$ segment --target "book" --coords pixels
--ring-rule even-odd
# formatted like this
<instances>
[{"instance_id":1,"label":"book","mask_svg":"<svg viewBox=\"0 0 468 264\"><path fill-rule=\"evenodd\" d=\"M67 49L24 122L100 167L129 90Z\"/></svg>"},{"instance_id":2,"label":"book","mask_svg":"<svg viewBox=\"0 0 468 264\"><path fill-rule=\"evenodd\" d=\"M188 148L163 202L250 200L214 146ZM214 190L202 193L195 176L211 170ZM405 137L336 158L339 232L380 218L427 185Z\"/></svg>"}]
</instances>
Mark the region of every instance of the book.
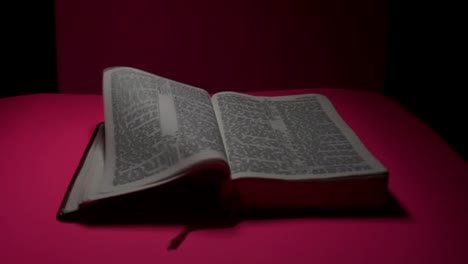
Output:
<instances>
[{"instance_id":1,"label":"book","mask_svg":"<svg viewBox=\"0 0 468 264\"><path fill-rule=\"evenodd\" d=\"M249 95L235 92L221 92L211 95L205 90L137 69L128 67L111 67L103 71L104 122L98 124L64 197L57 216L61 220L85 210L103 201L117 201L117 211L131 197L154 194L153 198L146 198L147 204L135 203L138 208L167 204L166 209L173 206L175 200L181 204L207 193L201 183L219 197L236 197L236 205L246 211L283 209L376 208L383 206L387 197L388 171L366 147L359 138L340 116L328 98L319 94L308 94L270 97ZM196 203L209 203L211 197ZM188 195L193 190L196 195ZM196 193L197 188L204 191Z\"/></svg>"}]
</instances>

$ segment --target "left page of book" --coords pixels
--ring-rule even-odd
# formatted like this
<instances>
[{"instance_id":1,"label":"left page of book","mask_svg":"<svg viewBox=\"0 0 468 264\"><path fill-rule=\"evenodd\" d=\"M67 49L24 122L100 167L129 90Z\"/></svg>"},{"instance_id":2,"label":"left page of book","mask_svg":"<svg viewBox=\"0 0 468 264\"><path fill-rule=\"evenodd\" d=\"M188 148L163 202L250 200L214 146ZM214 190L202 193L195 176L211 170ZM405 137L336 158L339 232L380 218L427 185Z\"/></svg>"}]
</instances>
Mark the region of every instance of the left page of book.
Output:
<instances>
[{"instance_id":1,"label":"left page of book","mask_svg":"<svg viewBox=\"0 0 468 264\"><path fill-rule=\"evenodd\" d=\"M136 69L125 67L116 67L105 70L104 75L105 127L105 170L104 177L95 184L94 199L133 191L165 183L188 174L194 170L209 167L223 168L228 172L224 148L209 94L203 90Z\"/></svg>"}]
</instances>

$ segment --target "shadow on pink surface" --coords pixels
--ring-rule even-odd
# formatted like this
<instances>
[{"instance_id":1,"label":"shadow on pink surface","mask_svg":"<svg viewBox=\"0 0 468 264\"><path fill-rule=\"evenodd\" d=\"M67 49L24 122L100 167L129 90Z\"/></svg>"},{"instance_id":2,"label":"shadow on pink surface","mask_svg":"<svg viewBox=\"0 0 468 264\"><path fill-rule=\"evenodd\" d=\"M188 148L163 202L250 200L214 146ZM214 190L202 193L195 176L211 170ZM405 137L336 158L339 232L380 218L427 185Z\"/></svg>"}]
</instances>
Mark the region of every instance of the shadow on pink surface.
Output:
<instances>
[{"instance_id":1,"label":"shadow on pink surface","mask_svg":"<svg viewBox=\"0 0 468 264\"><path fill-rule=\"evenodd\" d=\"M342 209L338 208L332 209L307 208L293 209L266 209L244 210L240 204L239 197L233 192L220 191L225 181L215 173L204 172L204 174L142 191L117 197L89 205L73 215L69 215L65 218L58 216L59 220L64 221L77 222L89 227L122 226L130 227L145 226L180 226L180 233L174 233L174 238L169 241L168 250L177 249L191 232L199 230L233 228L243 221L270 221L292 219L350 219L359 221L364 219L403 220L410 220L408 213L391 192L387 192L386 204L382 208L364 209ZM211 176L218 180L213 180Z\"/></svg>"},{"instance_id":2,"label":"shadow on pink surface","mask_svg":"<svg viewBox=\"0 0 468 264\"><path fill-rule=\"evenodd\" d=\"M377 208L319 208L315 207L287 208L265 208L247 209L240 205L238 194L234 191L229 192L223 187L224 179L215 173L205 172L202 175L198 175L142 191L120 196L94 203L84 207L76 213L64 217L58 216L59 221L76 222L89 226L142 225L188 225L200 223L199 228L218 228L234 226L241 221L298 218L347 218L351 219L370 218L410 219L408 212L391 192L387 192L385 205Z\"/></svg>"},{"instance_id":3,"label":"shadow on pink surface","mask_svg":"<svg viewBox=\"0 0 468 264\"><path fill-rule=\"evenodd\" d=\"M233 228L243 221L270 221L292 219L350 219L359 221L366 219L397 220L402 221L411 220L408 213L391 192L387 192L387 199L384 207L376 209L320 209L314 208L284 209L244 210L239 206L237 196L221 196L218 184L200 184L198 176L191 179L197 179L197 183L189 180L182 184L153 188L148 190L119 197L89 206L79 213L61 220L75 222L91 227L120 226L132 227L143 226L180 226L180 233L174 233L174 238L169 241L168 250L177 249L191 232L199 230Z\"/></svg>"}]
</instances>

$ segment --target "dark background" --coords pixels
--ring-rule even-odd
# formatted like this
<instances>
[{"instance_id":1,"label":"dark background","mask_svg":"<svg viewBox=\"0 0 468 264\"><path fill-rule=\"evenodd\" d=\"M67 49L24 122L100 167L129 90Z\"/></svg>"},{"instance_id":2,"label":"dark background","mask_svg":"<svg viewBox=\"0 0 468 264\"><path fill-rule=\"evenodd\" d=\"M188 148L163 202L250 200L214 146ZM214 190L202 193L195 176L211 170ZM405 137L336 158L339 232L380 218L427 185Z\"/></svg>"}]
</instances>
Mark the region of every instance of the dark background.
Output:
<instances>
[{"instance_id":1,"label":"dark background","mask_svg":"<svg viewBox=\"0 0 468 264\"><path fill-rule=\"evenodd\" d=\"M431 127L466 160L468 159L467 142L468 129L465 128L467 103L462 93L467 89L467 82L462 77L461 39L466 30L462 29L461 17L452 15L452 6L445 2L432 4L424 2L424 6L416 1L387 1L387 33L385 61L385 75L384 92L419 117ZM5 9L9 18L3 22L4 28L3 43L7 45L3 50L3 80L3 85L0 91L0 97L11 96L34 93L54 93L58 91L57 82L54 6L54 1L50 0L38 1L27 0L23 1L11 1Z\"/></svg>"},{"instance_id":2,"label":"dark background","mask_svg":"<svg viewBox=\"0 0 468 264\"><path fill-rule=\"evenodd\" d=\"M387 10L388 14L386 58L384 92L415 114L433 129L466 160L468 160L468 130L466 125L468 109L467 98L464 94L468 87L466 79L462 79L462 69L465 63L462 59L462 39L467 28L462 28L462 16L456 15L457 6L447 1L429 1L421 2L412 0L406 1L396 0L398 1L388 1Z\"/></svg>"},{"instance_id":3,"label":"dark background","mask_svg":"<svg viewBox=\"0 0 468 264\"><path fill-rule=\"evenodd\" d=\"M3 85L0 91L0 97L26 94L33 93L49 93L58 91L57 84L55 43L55 25L54 0L35 1L33 0L25 0L23 1L10 1L2 8L3 12L2 18L3 32L2 40L4 48L2 49L3 77Z\"/></svg>"}]
</instances>

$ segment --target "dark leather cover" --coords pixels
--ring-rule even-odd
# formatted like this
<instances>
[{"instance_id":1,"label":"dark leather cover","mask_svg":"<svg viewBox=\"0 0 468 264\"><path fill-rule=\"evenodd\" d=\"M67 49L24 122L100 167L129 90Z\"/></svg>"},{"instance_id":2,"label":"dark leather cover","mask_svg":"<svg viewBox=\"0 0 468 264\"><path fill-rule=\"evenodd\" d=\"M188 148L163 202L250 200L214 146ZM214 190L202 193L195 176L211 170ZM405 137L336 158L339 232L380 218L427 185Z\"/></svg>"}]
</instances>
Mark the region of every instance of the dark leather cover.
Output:
<instances>
[{"instance_id":1,"label":"dark leather cover","mask_svg":"<svg viewBox=\"0 0 468 264\"><path fill-rule=\"evenodd\" d=\"M83 165L86 159L90 149L98 133L100 126L104 126L104 122L101 122L97 124L91 137L84 152L71 180L63 199L57 214L56 218L61 221L67 221L71 219L75 213L75 212L66 213L65 214L64 209L68 201L68 199L77 177L82 168Z\"/></svg>"}]
</instances>

